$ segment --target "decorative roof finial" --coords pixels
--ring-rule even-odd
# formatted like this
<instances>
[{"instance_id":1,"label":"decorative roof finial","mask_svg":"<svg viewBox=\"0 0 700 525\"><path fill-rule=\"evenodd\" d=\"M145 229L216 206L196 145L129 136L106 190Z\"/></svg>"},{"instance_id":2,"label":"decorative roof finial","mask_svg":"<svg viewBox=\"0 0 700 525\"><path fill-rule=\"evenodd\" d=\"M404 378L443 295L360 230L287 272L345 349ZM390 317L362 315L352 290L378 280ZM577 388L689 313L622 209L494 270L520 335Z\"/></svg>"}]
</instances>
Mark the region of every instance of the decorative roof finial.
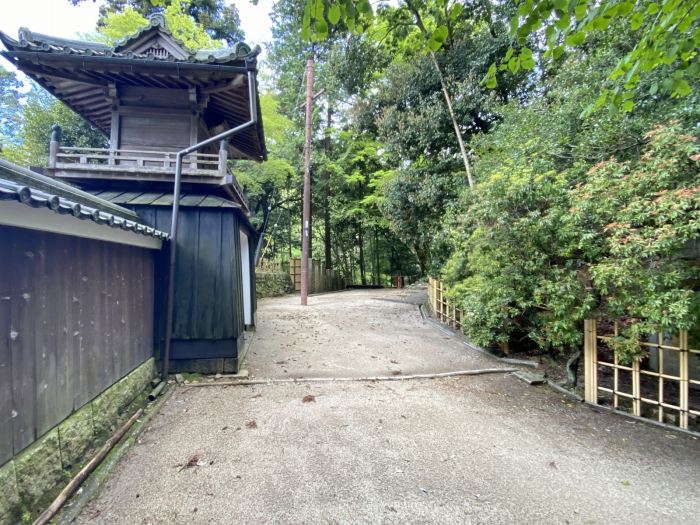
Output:
<instances>
[{"instance_id":1,"label":"decorative roof finial","mask_svg":"<svg viewBox=\"0 0 700 525\"><path fill-rule=\"evenodd\" d=\"M159 27L165 31L169 32L167 21L165 17L164 13L158 12L149 15L149 23L151 27Z\"/></svg>"},{"instance_id":2,"label":"decorative roof finial","mask_svg":"<svg viewBox=\"0 0 700 525\"><path fill-rule=\"evenodd\" d=\"M32 33L28 28L24 27L20 27L18 31L18 39L21 44L24 44L28 42L33 42L34 38Z\"/></svg>"}]
</instances>

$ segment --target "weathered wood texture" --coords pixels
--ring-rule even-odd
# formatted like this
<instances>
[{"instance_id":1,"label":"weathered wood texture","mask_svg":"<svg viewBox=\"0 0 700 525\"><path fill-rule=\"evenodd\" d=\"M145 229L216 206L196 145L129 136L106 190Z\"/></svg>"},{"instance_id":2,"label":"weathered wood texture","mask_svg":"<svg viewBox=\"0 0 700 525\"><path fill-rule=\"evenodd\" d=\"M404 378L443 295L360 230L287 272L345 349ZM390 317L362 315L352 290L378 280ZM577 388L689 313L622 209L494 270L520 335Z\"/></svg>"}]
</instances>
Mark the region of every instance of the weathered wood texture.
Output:
<instances>
[{"instance_id":1,"label":"weathered wood texture","mask_svg":"<svg viewBox=\"0 0 700 525\"><path fill-rule=\"evenodd\" d=\"M153 353L154 251L141 248L0 225L3 254L0 258L0 415L0 465L150 357Z\"/></svg>"},{"instance_id":2,"label":"weathered wood texture","mask_svg":"<svg viewBox=\"0 0 700 525\"><path fill-rule=\"evenodd\" d=\"M329 270L322 268L321 261L317 259L309 259L308 293L321 293L345 289L345 281L339 273L333 270ZM290 276L294 287L294 291L300 291L301 287L301 258L292 258L290 261Z\"/></svg>"},{"instance_id":3,"label":"weathered wood texture","mask_svg":"<svg viewBox=\"0 0 700 525\"><path fill-rule=\"evenodd\" d=\"M244 330L241 259L240 254L240 228L244 226L238 211L232 208L181 207L178 240L178 252L176 266L173 329L173 359L223 358L236 358ZM167 283L167 249L158 255L157 267L162 269L156 277L156 339L160 351L164 338L163 332ZM144 223L169 232L171 223L171 208L164 206L128 206L136 211ZM248 261L251 266L252 283L251 288L254 294L254 268L252 259Z\"/></svg>"}]
</instances>

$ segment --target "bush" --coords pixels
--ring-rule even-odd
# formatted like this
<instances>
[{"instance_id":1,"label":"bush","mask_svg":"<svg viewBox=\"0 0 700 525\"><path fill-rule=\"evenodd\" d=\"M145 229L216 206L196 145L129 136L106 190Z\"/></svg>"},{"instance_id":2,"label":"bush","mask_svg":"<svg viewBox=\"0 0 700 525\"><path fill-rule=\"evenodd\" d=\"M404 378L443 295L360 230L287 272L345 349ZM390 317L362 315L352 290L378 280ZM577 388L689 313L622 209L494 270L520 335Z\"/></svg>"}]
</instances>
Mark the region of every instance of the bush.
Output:
<instances>
[{"instance_id":1,"label":"bush","mask_svg":"<svg viewBox=\"0 0 700 525\"><path fill-rule=\"evenodd\" d=\"M582 340L582 321L591 314L622 319L625 327L617 349L624 360L640 353L639 338L661 329L689 329L700 314L697 255L689 255L688 245L700 236L700 154L697 138L683 134L676 124L655 128L644 137L646 142L641 157L623 162L613 159L597 164L581 178L572 171L537 173L530 167L504 166L466 195L466 212L451 220L458 248L443 269L443 278L466 313L465 332L476 342L484 345L497 344L507 351L509 345L530 346L545 350L579 347Z\"/></svg>"}]
</instances>

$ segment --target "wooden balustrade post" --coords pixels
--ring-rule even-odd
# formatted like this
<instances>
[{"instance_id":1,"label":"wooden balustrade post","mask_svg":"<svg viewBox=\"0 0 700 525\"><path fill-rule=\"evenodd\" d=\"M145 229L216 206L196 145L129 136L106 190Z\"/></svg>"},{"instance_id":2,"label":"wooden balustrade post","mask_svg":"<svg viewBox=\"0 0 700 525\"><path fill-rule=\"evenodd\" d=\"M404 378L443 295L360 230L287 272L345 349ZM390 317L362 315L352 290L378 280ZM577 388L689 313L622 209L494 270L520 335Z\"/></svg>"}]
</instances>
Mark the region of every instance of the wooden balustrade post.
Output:
<instances>
[{"instance_id":1,"label":"wooden balustrade post","mask_svg":"<svg viewBox=\"0 0 700 525\"><path fill-rule=\"evenodd\" d=\"M228 170L227 162L228 158L227 156L228 154L226 145L226 141L222 140L220 143L219 153L218 168L219 175L222 177L226 177Z\"/></svg>"},{"instance_id":2,"label":"wooden balustrade post","mask_svg":"<svg viewBox=\"0 0 700 525\"><path fill-rule=\"evenodd\" d=\"M49 168L56 168L57 158L60 146L61 130L60 126L54 124L52 127L52 131L50 140L49 151Z\"/></svg>"}]
</instances>

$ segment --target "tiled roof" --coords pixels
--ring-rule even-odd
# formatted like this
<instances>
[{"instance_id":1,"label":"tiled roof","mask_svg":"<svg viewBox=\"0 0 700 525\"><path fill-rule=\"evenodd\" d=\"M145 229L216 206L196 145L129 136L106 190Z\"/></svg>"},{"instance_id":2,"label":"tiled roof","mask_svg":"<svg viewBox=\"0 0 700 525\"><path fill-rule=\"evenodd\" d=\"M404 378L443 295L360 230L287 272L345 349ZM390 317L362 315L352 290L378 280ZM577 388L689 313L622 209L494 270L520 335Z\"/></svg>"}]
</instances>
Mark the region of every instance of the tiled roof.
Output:
<instances>
[{"instance_id":1,"label":"tiled roof","mask_svg":"<svg viewBox=\"0 0 700 525\"><path fill-rule=\"evenodd\" d=\"M208 49L195 52L187 48L184 43L172 35L162 15L154 15L149 20L149 25L143 27L136 33L120 41L116 42L114 47L104 43L65 39L39 33L35 33L26 28L20 28L17 41L4 33L0 32L0 39L7 48L19 50L71 55L105 57L158 61L166 62L210 63L223 64L238 60L253 58L261 51L258 45L253 48L242 42L237 43L231 47L219 49ZM179 60L170 54L166 56L160 56L153 53L135 53L131 51L122 50L127 44L137 39L143 34L156 27L162 32L174 39L182 49L188 53L188 57L183 60Z\"/></svg>"},{"instance_id":2,"label":"tiled roof","mask_svg":"<svg viewBox=\"0 0 700 525\"><path fill-rule=\"evenodd\" d=\"M129 210L115 206L113 203L64 184L0 159L0 200L13 200L35 208L47 208L58 214L69 214L79 219L87 220L136 233L161 239L169 239L168 234L129 218L132 214Z\"/></svg>"}]
</instances>

